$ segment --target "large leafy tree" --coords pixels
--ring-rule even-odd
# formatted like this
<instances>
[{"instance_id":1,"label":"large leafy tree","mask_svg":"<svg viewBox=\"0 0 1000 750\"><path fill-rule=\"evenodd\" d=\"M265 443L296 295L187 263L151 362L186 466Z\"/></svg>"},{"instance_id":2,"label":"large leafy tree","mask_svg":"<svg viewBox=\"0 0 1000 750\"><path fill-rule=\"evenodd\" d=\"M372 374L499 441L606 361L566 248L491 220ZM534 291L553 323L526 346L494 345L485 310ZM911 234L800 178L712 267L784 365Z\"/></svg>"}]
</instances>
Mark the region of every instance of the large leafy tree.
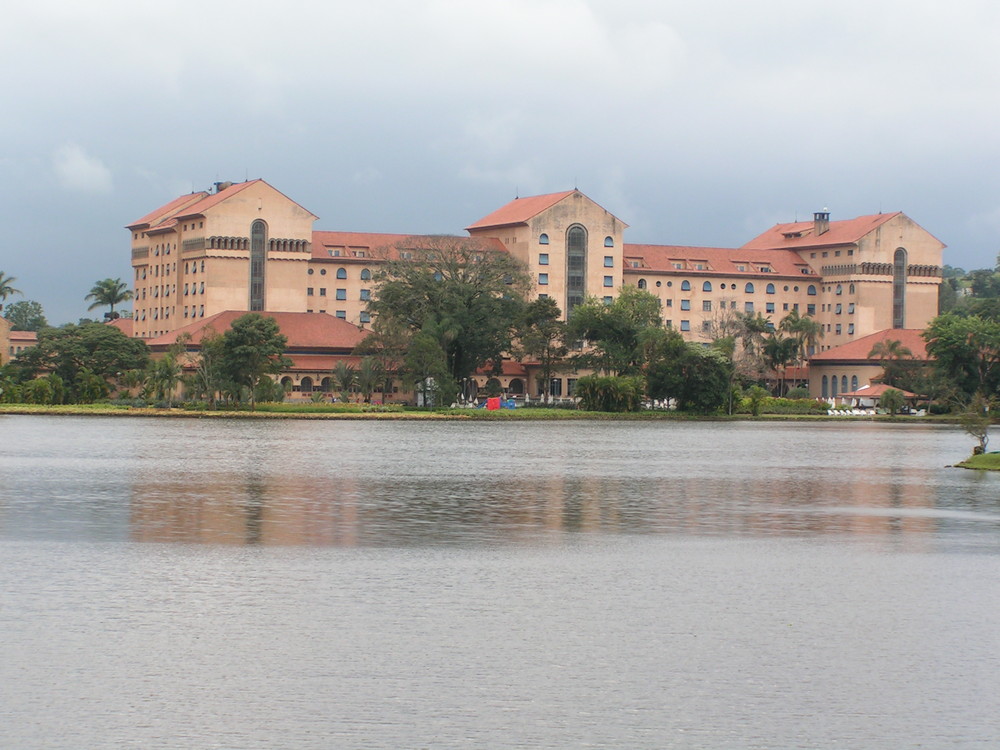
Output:
<instances>
[{"instance_id":1,"label":"large leafy tree","mask_svg":"<svg viewBox=\"0 0 1000 750\"><path fill-rule=\"evenodd\" d=\"M224 378L239 387L248 389L251 411L255 408L256 399L255 394L258 384L267 376L278 373L292 364L284 355L287 339L281 332L275 319L255 313L249 313L236 319L222 336L220 369Z\"/></svg>"},{"instance_id":2,"label":"large leafy tree","mask_svg":"<svg viewBox=\"0 0 1000 750\"><path fill-rule=\"evenodd\" d=\"M905 380L908 386L915 370L912 351L898 340L892 339L885 339L874 344L868 355L868 359L877 359L884 370L880 380L887 385L894 386L902 385Z\"/></svg>"},{"instance_id":3,"label":"large leafy tree","mask_svg":"<svg viewBox=\"0 0 1000 750\"><path fill-rule=\"evenodd\" d=\"M648 344L649 359L646 371L647 394L653 399L674 399L678 409L706 414L715 412L727 402L731 389L732 360L716 347L707 348L695 343L685 342L679 333L670 331Z\"/></svg>"},{"instance_id":4,"label":"large leafy tree","mask_svg":"<svg viewBox=\"0 0 1000 750\"><path fill-rule=\"evenodd\" d=\"M985 398L993 398L1000 390L1000 322L972 316L965 317L949 313L934 319L923 335L927 343L927 351L933 359L935 368L947 378L967 400L978 394Z\"/></svg>"},{"instance_id":5,"label":"large leafy tree","mask_svg":"<svg viewBox=\"0 0 1000 750\"><path fill-rule=\"evenodd\" d=\"M148 349L143 341L129 337L113 326L97 323L90 323L82 325L69 324L59 328L45 328L39 332L37 345L21 352L15 361L14 366L22 380L30 379L44 372L49 372L59 377L66 386L68 400L77 401L86 393L93 393L93 375L107 384L116 383L129 370L146 368L149 357Z\"/></svg>"},{"instance_id":6,"label":"large leafy tree","mask_svg":"<svg viewBox=\"0 0 1000 750\"><path fill-rule=\"evenodd\" d=\"M795 339L796 343L796 361L803 364L811 348L815 347L818 341L823 335L823 326L810 316L801 316L797 310L793 310L779 322L779 330Z\"/></svg>"},{"instance_id":7,"label":"large leafy tree","mask_svg":"<svg viewBox=\"0 0 1000 750\"><path fill-rule=\"evenodd\" d=\"M9 297L15 294L21 294L20 290L13 287L13 282L15 282L16 278L8 276L2 271L0 271L0 309L2 309L3 305L2 303Z\"/></svg>"},{"instance_id":8,"label":"large leafy tree","mask_svg":"<svg viewBox=\"0 0 1000 750\"><path fill-rule=\"evenodd\" d=\"M405 330L413 337L419 332L433 337L445 355L447 377L457 384L488 363L497 369L504 353L510 350L513 334L532 280L518 259L476 240L453 237L421 237L417 248L406 242L397 248L400 258L388 260L376 276L377 293L367 307L385 326Z\"/></svg>"},{"instance_id":9,"label":"large leafy tree","mask_svg":"<svg viewBox=\"0 0 1000 750\"><path fill-rule=\"evenodd\" d=\"M643 342L644 332L648 329L662 329L661 302L656 296L635 287L625 286L611 303L607 304L595 298L589 298L573 309L566 331L571 339L583 339L590 343L590 350L574 357L577 366L588 367L617 375L641 375L645 361Z\"/></svg>"},{"instance_id":10,"label":"large leafy tree","mask_svg":"<svg viewBox=\"0 0 1000 750\"><path fill-rule=\"evenodd\" d=\"M84 299L93 301L88 310L106 306L110 308L107 317L112 319L118 317L115 313L115 306L132 299L133 295L127 284L119 278L108 278L96 282Z\"/></svg>"},{"instance_id":11,"label":"large leafy tree","mask_svg":"<svg viewBox=\"0 0 1000 750\"><path fill-rule=\"evenodd\" d=\"M41 304L33 300L22 300L9 305L4 311L4 316L10 323L13 331L32 331L36 332L48 326Z\"/></svg>"},{"instance_id":12,"label":"large leafy tree","mask_svg":"<svg viewBox=\"0 0 1000 750\"><path fill-rule=\"evenodd\" d=\"M519 358L536 360L539 364L539 380L546 403L549 398L549 383L553 374L564 360L569 351L566 341L566 325L561 319L561 312L555 300L549 296L531 301L526 305L523 318L518 330L518 343L515 350Z\"/></svg>"}]
</instances>

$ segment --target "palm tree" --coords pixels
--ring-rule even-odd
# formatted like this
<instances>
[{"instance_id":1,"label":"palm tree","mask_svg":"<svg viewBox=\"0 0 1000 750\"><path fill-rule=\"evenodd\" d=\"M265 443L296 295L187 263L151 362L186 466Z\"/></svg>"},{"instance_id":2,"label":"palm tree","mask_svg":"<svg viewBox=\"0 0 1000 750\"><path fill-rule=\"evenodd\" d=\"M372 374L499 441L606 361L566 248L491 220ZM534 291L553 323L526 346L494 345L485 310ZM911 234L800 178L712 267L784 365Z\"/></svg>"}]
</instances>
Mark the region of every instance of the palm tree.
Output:
<instances>
[{"instance_id":1,"label":"palm tree","mask_svg":"<svg viewBox=\"0 0 1000 750\"><path fill-rule=\"evenodd\" d=\"M903 375L904 367L901 361L912 359L913 355L912 351L898 340L890 339L885 339L874 344L868 355L868 359L878 359L883 369L882 382L890 386L895 386Z\"/></svg>"},{"instance_id":2,"label":"palm tree","mask_svg":"<svg viewBox=\"0 0 1000 750\"><path fill-rule=\"evenodd\" d=\"M356 379L357 386L362 396L364 403L370 403L372 395L383 378L380 365L376 359L371 356L362 358Z\"/></svg>"},{"instance_id":3,"label":"palm tree","mask_svg":"<svg viewBox=\"0 0 1000 750\"><path fill-rule=\"evenodd\" d=\"M106 317L111 319L118 318L114 310L116 305L131 299L133 295L132 291L128 289L127 285L118 278L114 279L108 278L96 282L85 299L95 301L87 308L90 310L107 305L111 308Z\"/></svg>"},{"instance_id":4,"label":"palm tree","mask_svg":"<svg viewBox=\"0 0 1000 750\"><path fill-rule=\"evenodd\" d=\"M340 360L333 371L334 381L340 394L341 400L346 402L350 400L349 392L355 387L357 380L357 371L349 364L345 360Z\"/></svg>"},{"instance_id":5,"label":"palm tree","mask_svg":"<svg viewBox=\"0 0 1000 750\"><path fill-rule=\"evenodd\" d=\"M6 300L9 296L16 294L21 294L20 290L16 289L12 285L16 278L7 276L4 272L0 271L0 311L3 307L2 302Z\"/></svg>"},{"instance_id":6,"label":"palm tree","mask_svg":"<svg viewBox=\"0 0 1000 750\"><path fill-rule=\"evenodd\" d=\"M797 310L793 310L783 318L779 325L780 330L793 336L797 342L797 360L800 364L804 364L809 349L814 347L823 333L822 325L809 316L800 316Z\"/></svg>"},{"instance_id":7,"label":"palm tree","mask_svg":"<svg viewBox=\"0 0 1000 750\"><path fill-rule=\"evenodd\" d=\"M763 344L762 351L765 361L770 369L776 372L779 376L777 392L777 397L782 397L784 388L784 376L787 365L795 359L799 346L798 340L793 337L782 337L774 332Z\"/></svg>"}]
</instances>

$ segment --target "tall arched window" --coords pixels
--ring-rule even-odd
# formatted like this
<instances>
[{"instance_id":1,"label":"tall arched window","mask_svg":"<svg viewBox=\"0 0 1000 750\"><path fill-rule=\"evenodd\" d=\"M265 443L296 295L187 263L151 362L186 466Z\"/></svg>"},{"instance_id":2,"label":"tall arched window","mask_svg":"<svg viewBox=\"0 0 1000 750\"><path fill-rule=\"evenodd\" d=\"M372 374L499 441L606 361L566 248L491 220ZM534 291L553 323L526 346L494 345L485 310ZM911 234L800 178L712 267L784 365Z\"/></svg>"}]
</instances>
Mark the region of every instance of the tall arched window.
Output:
<instances>
[{"instance_id":1,"label":"tall arched window","mask_svg":"<svg viewBox=\"0 0 1000 750\"><path fill-rule=\"evenodd\" d=\"M816 286L812 285L809 285L807 289L807 295L812 296L816 296L817 292Z\"/></svg>"},{"instance_id":2,"label":"tall arched window","mask_svg":"<svg viewBox=\"0 0 1000 750\"><path fill-rule=\"evenodd\" d=\"M848 379L846 375L841 376L841 392L844 393L850 392L848 390Z\"/></svg>"},{"instance_id":3,"label":"tall arched window","mask_svg":"<svg viewBox=\"0 0 1000 750\"><path fill-rule=\"evenodd\" d=\"M683 280L681 284L681 290L684 291L688 291L691 289L691 285L689 280Z\"/></svg>"},{"instance_id":4,"label":"tall arched window","mask_svg":"<svg viewBox=\"0 0 1000 750\"><path fill-rule=\"evenodd\" d=\"M578 305L583 302L586 292L585 280L586 276L587 232L581 225L573 225L567 230L566 251L567 274L566 309L567 315Z\"/></svg>"},{"instance_id":5,"label":"tall arched window","mask_svg":"<svg viewBox=\"0 0 1000 750\"><path fill-rule=\"evenodd\" d=\"M644 279L639 279L638 282L638 288L641 289L646 289L647 287L647 281Z\"/></svg>"},{"instance_id":6,"label":"tall arched window","mask_svg":"<svg viewBox=\"0 0 1000 750\"><path fill-rule=\"evenodd\" d=\"M768 283L766 287L766 294L775 294L775 287L773 283Z\"/></svg>"},{"instance_id":7,"label":"tall arched window","mask_svg":"<svg viewBox=\"0 0 1000 750\"><path fill-rule=\"evenodd\" d=\"M831 396L832 398L836 398L838 394L838 378L834 375L831 379L831 387L832 385Z\"/></svg>"},{"instance_id":8,"label":"tall arched window","mask_svg":"<svg viewBox=\"0 0 1000 750\"><path fill-rule=\"evenodd\" d=\"M829 398L829 379L827 375L823 375L822 380L822 398Z\"/></svg>"},{"instance_id":9,"label":"tall arched window","mask_svg":"<svg viewBox=\"0 0 1000 750\"><path fill-rule=\"evenodd\" d=\"M745 293L749 294L754 293L754 286L752 283L748 282L745 286Z\"/></svg>"},{"instance_id":10,"label":"tall arched window","mask_svg":"<svg viewBox=\"0 0 1000 750\"><path fill-rule=\"evenodd\" d=\"M703 292L711 292L712 290L712 285L710 281L705 281L703 284Z\"/></svg>"},{"instance_id":11,"label":"tall arched window","mask_svg":"<svg viewBox=\"0 0 1000 750\"><path fill-rule=\"evenodd\" d=\"M370 269L362 269L360 276L361 280L366 281L370 280L372 275Z\"/></svg>"},{"instance_id":12,"label":"tall arched window","mask_svg":"<svg viewBox=\"0 0 1000 750\"><path fill-rule=\"evenodd\" d=\"M539 244L544 245L548 245L549 243L549 238L547 234L546 233L542 233L539 237Z\"/></svg>"},{"instance_id":13,"label":"tall arched window","mask_svg":"<svg viewBox=\"0 0 1000 750\"><path fill-rule=\"evenodd\" d=\"M265 273L266 223L261 220L257 220L252 223L251 229L249 311L263 311L265 307Z\"/></svg>"},{"instance_id":14,"label":"tall arched window","mask_svg":"<svg viewBox=\"0 0 1000 750\"><path fill-rule=\"evenodd\" d=\"M336 279L347 279L347 273L345 268L342 267L337 269L336 274Z\"/></svg>"},{"instance_id":15,"label":"tall arched window","mask_svg":"<svg viewBox=\"0 0 1000 750\"><path fill-rule=\"evenodd\" d=\"M610 236L606 236L604 240L604 246L607 247L614 247L614 241L612 237Z\"/></svg>"},{"instance_id":16,"label":"tall arched window","mask_svg":"<svg viewBox=\"0 0 1000 750\"><path fill-rule=\"evenodd\" d=\"M893 266L893 329L901 329L905 327L905 297L907 274L907 251L900 247L895 252Z\"/></svg>"},{"instance_id":17,"label":"tall arched window","mask_svg":"<svg viewBox=\"0 0 1000 750\"><path fill-rule=\"evenodd\" d=\"M851 391L857 391L858 387L858 379L857 375L852 375L851 380Z\"/></svg>"}]
</instances>

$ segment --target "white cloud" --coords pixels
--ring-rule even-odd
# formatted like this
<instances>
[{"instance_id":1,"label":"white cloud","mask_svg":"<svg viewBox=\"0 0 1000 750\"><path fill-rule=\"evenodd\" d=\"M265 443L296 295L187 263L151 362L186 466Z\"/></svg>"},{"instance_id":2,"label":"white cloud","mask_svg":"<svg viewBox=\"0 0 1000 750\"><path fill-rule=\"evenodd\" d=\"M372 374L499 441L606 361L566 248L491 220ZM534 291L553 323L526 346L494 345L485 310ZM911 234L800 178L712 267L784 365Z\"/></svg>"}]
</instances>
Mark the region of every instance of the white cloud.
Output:
<instances>
[{"instance_id":1,"label":"white cloud","mask_svg":"<svg viewBox=\"0 0 1000 750\"><path fill-rule=\"evenodd\" d=\"M97 158L89 155L80 147L74 144L68 144L56 150L52 157L52 164L59 184L66 190L96 193L106 193L112 190L112 172Z\"/></svg>"}]
</instances>

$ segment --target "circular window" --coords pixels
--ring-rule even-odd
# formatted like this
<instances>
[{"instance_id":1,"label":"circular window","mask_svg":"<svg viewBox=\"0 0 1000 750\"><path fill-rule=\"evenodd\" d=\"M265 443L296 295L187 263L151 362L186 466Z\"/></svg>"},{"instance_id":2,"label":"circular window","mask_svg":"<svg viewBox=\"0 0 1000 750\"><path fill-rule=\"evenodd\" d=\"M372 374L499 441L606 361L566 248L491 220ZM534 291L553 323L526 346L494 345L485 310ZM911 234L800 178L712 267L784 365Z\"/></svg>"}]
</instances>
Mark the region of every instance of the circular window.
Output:
<instances>
[{"instance_id":1,"label":"circular window","mask_svg":"<svg viewBox=\"0 0 1000 750\"><path fill-rule=\"evenodd\" d=\"M661 281L657 281L656 283L656 287L661 287L662 283Z\"/></svg>"}]
</instances>

